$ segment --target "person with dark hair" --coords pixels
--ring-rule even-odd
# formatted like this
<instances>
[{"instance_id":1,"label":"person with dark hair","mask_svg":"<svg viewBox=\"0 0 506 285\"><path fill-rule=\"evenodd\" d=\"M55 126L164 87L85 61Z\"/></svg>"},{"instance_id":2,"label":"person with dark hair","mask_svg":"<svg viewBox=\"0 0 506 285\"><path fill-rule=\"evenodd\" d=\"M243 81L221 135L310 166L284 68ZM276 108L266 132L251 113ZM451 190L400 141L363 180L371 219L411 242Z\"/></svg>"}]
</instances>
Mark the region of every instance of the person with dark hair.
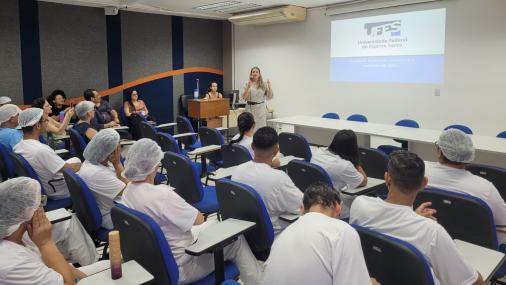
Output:
<instances>
[{"instance_id":1,"label":"person with dark hair","mask_svg":"<svg viewBox=\"0 0 506 285\"><path fill-rule=\"evenodd\" d=\"M61 113L65 114L69 111L71 107L69 105L65 105L65 101L67 98L65 93L63 90L55 89L47 98L48 103L50 104L52 108L51 113L48 115L55 120L62 122L59 117Z\"/></svg>"},{"instance_id":2,"label":"person with dark hair","mask_svg":"<svg viewBox=\"0 0 506 285\"><path fill-rule=\"evenodd\" d=\"M472 268L459 252L452 239L443 227L435 221L435 210L429 208L432 203L428 202L423 203L413 212L413 206L418 192L422 191L428 183L428 179L425 175L425 164L416 154L403 150L391 153L388 170L385 174L385 182L388 189L388 194L386 200L376 197L361 196L355 199L351 207L350 216L350 223L357 224L408 242L417 248L425 257L431 266L436 284L485 284L477 271Z\"/></svg>"},{"instance_id":3,"label":"person with dark hair","mask_svg":"<svg viewBox=\"0 0 506 285\"><path fill-rule=\"evenodd\" d=\"M332 181L333 185L336 189L341 189L346 186L353 188L363 186L367 184L367 176L360 164L359 154L356 134L351 130L340 130L335 135L332 142L327 149L318 149L312 156L311 162L322 167L329 175ZM343 195L343 208L341 213L341 217L346 218L349 216L349 208L355 196Z\"/></svg>"},{"instance_id":4,"label":"person with dark hair","mask_svg":"<svg viewBox=\"0 0 506 285\"><path fill-rule=\"evenodd\" d=\"M491 209L497 229L497 236L499 244L506 244L506 233L503 231L506 226L506 204L499 192L493 183L466 170L466 166L474 160L475 150L470 136L459 130L455 129L450 129L443 132L436 143L436 148L437 162L426 162L426 174L429 179L429 186L449 191L460 193L465 193L476 197L484 201Z\"/></svg>"},{"instance_id":5,"label":"person with dark hair","mask_svg":"<svg viewBox=\"0 0 506 285\"><path fill-rule=\"evenodd\" d=\"M124 111L126 116L129 118L131 114L138 114L144 117L147 117L149 113L148 109L143 100L140 100L139 97L138 93L135 89L131 89L126 92L127 94L127 99L124 103Z\"/></svg>"},{"instance_id":6,"label":"person with dark hair","mask_svg":"<svg viewBox=\"0 0 506 285\"><path fill-rule=\"evenodd\" d=\"M268 259L265 264L265 268L262 285L297 285L316 284L321 285L344 284L379 284L369 278L359 236L355 229L345 222L338 219L341 208L340 193L322 182L310 186L305 190L303 200L303 215L295 222L286 228L276 239L273 245Z\"/></svg>"},{"instance_id":7,"label":"person with dark hair","mask_svg":"<svg viewBox=\"0 0 506 285\"><path fill-rule=\"evenodd\" d=\"M118 114L115 110L111 108L108 101L102 99L100 95L96 89L87 89L82 93L86 101L91 101L95 106L95 112L94 116L91 120L90 125L96 130L100 130L106 128L117 127L120 123L119 119Z\"/></svg>"},{"instance_id":8,"label":"person with dark hair","mask_svg":"<svg viewBox=\"0 0 506 285\"><path fill-rule=\"evenodd\" d=\"M233 173L232 180L237 181L252 186L259 194L262 198L266 206L268 212L276 235L280 233L288 224L279 219L280 215L286 213L298 213L302 204L303 193L294 184L290 178L284 171L273 169L274 164L273 160L279 151L278 136L275 130L270 127L262 127L254 133L252 146L254 153L254 160L239 165Z\"/></svg>"},{"instance_id":9,"label":"person with dark hair","mask_svg":"<svg viewBox=\"0 0 506 285\"><path fill-rule=\"evenodd\" d=\"M238 116L237 121L237 125L239 130L238 134L234 136L230 142L230 144L236 143L243 146L247 148L250 153L252 158L254 157L254 153L251 145L253 140L252 138L255 131L255 123L254 118L252 114L248 112L243 112Z\"/></svg>"},{"instance_id":10,"label":"person with dark hair","mask_svg":"<svg viewBox=\"0 0 506 285\"><path fill-rule=\"evenodd\" d=\"M213 81L209 84L208 91L206 94L204 99L209 100L213 100L221 98L223 98L223 95L219 92L218 91L218 83L215 81Z\"/></svg>"},{"instance_id":11,"label":"person with dark hair","mask_svg":"<svg viewBox=\"0 0 506 285\"><path fill-rule=\"evenodd\" d=\"M61 123L49 116L52 112L52 107L46 99L41 97L34 100L31 107L43 109L44 113L43 114L45 118L47 118L48 123L47 124L43 136L52 148L56 148L63 143L58 137L65 135L66 129L75 113L74 108L70 108L65 115L64 119Z\"/></svg>"}]
</instances>

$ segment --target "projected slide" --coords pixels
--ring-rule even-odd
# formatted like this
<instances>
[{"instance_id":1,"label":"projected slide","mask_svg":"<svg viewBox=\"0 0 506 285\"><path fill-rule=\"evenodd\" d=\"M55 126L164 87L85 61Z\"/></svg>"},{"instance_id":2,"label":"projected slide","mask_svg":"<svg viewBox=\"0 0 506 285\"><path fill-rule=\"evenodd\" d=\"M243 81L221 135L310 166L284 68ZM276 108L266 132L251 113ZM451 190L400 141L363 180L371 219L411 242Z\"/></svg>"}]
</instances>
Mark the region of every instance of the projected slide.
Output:
<instances>
[{"instance_id":1,"label":"projected slide","mask_svg":"<svg viewBox=\"0 0 506 285\"><path fill-rule=\"evenodd\" d=\"M446 16L446 9L435 9L422 11L331 21L331 51L330 80L335 81L360 82L388 82L434 84L444 83L445 20Z\"/></svg>"}]
</instances>

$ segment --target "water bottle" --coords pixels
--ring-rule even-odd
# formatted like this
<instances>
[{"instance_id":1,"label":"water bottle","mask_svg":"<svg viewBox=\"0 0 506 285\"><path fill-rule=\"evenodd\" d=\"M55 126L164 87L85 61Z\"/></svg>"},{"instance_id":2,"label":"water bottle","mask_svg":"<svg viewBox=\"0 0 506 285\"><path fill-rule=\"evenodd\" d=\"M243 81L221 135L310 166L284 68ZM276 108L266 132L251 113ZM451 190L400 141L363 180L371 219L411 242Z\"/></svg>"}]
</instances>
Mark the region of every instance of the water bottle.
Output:
<instances>
[{"instance_id":1,"label":"water bottle","mask_svg":"<svg viewBox=\"0 0 506 285\"><path fill-rule=\"evenodd\" d=\"M65 117L65 115L64 111L61 111L59 114L58 119L59 117L59 122L63 122Z\"/></svg>"},{"instance_id":2,"label":"water bottle","mask_svg":"<svg viewBox=\"0 0 506 285\"><path fill-rule=\"evenodd\" d=\"M198 99L199 97L199 79L196 79L196 88L194 90L194 99Z\"/></svg>"}]
</instances>

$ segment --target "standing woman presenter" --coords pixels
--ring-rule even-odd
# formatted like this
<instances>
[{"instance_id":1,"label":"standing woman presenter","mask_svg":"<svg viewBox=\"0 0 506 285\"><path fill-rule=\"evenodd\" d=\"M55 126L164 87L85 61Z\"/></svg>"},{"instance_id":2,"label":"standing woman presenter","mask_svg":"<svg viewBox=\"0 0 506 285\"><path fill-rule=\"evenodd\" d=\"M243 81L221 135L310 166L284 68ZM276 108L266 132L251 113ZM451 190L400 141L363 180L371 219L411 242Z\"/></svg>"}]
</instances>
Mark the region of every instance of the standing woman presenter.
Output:
<instances>
[{"instance_id":1,"label":"standing woman presenter","mask_svg":"<svg viewBox=\"0 0 506 285\"><path fill-rule=\"evenodd\" d=\"M256 66L251 69L249 81L245 85L244 90L242 94L242 98L247 101L246 111L248 111L253 114L256 125L256 129L266 126L267 112L267 108L264 100L269 100L273 98L273 93L270 81L268 79L265 83L262 78L260 69Z\"/></svg>"}]
</instances>

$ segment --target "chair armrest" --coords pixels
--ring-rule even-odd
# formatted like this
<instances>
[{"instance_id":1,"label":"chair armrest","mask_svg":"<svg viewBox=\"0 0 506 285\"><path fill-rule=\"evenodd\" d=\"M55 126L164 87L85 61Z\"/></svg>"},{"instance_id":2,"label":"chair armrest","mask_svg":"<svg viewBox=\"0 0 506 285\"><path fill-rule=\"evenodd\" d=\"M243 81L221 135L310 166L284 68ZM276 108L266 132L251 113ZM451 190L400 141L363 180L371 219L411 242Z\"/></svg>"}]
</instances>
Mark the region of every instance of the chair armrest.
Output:
<instances>
[{"instance_id":1,"label":"chair armrest","mask_svg":"<svg viewBox=\"0 0 506 285\"><path fill-rule=\"evenodd\" d=\"M169 123L161 124L154 127L156 128L162 128L173 127L177 125L177 123L171 122L173 123Z\"/></svg>"},{"instance_id":2,"label":"chair armrest","mask_svg":"<svg viewBox=\"0 0 506 285\"><path fill-rule=\"evenodd\" d=\"M281 214L279 217L279 219L286 222L291 223L295 222L300 216L300 214L286 213L285 214Z\"/></svg>"},{"instance_id":3,"label":"chair armrest","mask_svg":"<svg viewBox=\"0 0 506 285\"><path fill-rule=\"evenodd\" d=\"M234 241L238 236L254 227L256 223L247 221L239 220L230 218L224 221L210 225L201 232L197 238L196 242L185 249L186 254L197 256L207 253L211 253L222 249Z\"/></svg>"},{"instance_id":4,"label":"chair armrest","mask_svg":"<svg viewBox=\"0 0 506 285\"><path fill-rule=\"evenodd\" d=\"M190 155L199 155L208 153L213 152L219 150L221 150L221 146L219 145L209 145L207 146L201 147L187 153Z\"/></svg>"},{"instance_id":5,"label":"chair armrest","mask_svg":"<svg viewBox=\"0 0 506 285\"><path fill-rule=\"evenodd\" d=\"M56 190L53 184L55 182L62 181L65 179L63 178L59 178L57 179L53 179L48 181L48 183L52 188L55 193L56 193Z\"/></svg>"},{"instance_id":6,"label":"chair armrest","mask_svg":"<svg viewBox=\"0 0 506 285\"><path fill-rule=\"evenodd\" d=\"M174 135L173 138L177 139L178 138L184 137L197 135L197 133L193 133L189 132L190 133L183 133Z\"/></svg>"}]
</instances>

